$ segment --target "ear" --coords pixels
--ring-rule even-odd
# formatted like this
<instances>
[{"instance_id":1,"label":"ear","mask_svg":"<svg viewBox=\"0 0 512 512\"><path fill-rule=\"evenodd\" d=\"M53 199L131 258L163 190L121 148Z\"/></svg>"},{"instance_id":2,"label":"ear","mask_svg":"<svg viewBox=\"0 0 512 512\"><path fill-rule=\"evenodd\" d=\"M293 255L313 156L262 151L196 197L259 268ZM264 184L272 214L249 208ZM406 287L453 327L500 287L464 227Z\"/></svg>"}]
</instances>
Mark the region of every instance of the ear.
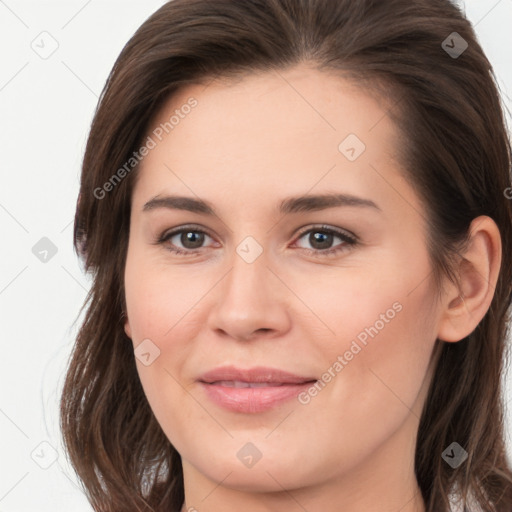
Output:
<instances>
[{"instance_id":1,"label":"ear","mask_svg":"<svg viewBox=\"0 0 512 512\"><path fill-rule=\"evenodd\" d=\"M131 329L128 317L127 317L125 313L125 317L124 330L127 336L131 339L132 339Z\"/></svg>"},{"instance_id":2,"label":"ear","mask_svg":"<svg viewBox=\"0 0 512 512\"><path fill-rule=\"evenodd\" d=\"M493 297L501 264L502 250L500 231L494 220L487 216L480 216L473 220L469 229L470 233L470 240L468 247L459 264L460 288L456 284L449 282L443 299L443 305L439 325L438 338L443 341L450 342L457 342L471 334L488 311Z\"/></svg>"}]
</instances>

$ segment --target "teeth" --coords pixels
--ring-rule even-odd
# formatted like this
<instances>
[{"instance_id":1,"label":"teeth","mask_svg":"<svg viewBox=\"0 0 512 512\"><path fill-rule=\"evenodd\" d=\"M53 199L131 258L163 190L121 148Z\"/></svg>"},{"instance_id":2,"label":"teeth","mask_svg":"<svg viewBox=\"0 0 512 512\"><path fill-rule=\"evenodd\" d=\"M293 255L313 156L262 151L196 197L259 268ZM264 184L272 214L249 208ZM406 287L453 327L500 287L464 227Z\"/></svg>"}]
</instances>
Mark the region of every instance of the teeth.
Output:
<instances>
[{"instance_id":1,"label":"teeth","mask_svg":"<svg viewBox=\"0 0 512 512\"><path fill-rule=\"evenodd\" d=\"M282 386L282 383L270 383L266 382L258 383L249 382L235 381L218 381L213 383L219 385L226 387L241 388L254 388L269 387Z\"/></svg>"}]
</instances>

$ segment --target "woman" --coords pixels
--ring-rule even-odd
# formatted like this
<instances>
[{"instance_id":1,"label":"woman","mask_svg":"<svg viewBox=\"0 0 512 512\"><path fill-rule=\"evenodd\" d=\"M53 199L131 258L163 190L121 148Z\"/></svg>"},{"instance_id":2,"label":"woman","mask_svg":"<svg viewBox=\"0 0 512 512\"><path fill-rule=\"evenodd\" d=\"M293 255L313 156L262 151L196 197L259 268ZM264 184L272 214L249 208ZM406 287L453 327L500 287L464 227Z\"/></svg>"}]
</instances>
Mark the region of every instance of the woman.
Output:
<instances>
[{"instance_id":1,"label":"woman","mask_svg":"<svg viewBox=\"0 0 512 512\"><path fill-rule=\"evenodd\" d=\"M509 198L511 151L492 70L467 19L447 0L254 0L175 0L165 4L144 23L122 51L107 82L93 122L85 154L75 222L75 246L94 280L62 394L61 423L67 450L95 511L255 511L286 510L439 512L452 510L512 510L512 475L504 444L502 377L511 293L512 210Z\"/></svg>"}]
</instances>

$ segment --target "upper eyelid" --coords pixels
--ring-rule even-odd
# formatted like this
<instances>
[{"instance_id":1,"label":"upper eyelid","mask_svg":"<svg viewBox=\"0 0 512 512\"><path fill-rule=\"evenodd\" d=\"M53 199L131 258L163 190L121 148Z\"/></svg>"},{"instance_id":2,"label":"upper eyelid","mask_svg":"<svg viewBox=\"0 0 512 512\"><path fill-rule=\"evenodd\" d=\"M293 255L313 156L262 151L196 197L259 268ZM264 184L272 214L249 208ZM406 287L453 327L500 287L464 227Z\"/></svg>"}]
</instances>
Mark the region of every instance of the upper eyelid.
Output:
<instances>
[{"instance_id":1,"label":"upper eyelid","mask_svg":"<svg viewBox=\"0 0 512 512\"><path fill-rule=\"evenodd\" d=\"M338 236L344 235L357 240L358 236L348 230L344 228L338 228L332 227L325 225L314 225L312 226L307 226L303 228L305 229L300 228L296 238L301 236L311 231L317 230L318 231L327 231L332 233Z\"/></svg>"},{"instance_id":2,"label":"upper eyelid","mask_svg":"<svg viewBox=\"0 0 512 512\"><path fill-rule=\"evenodd\" d=\"M197 232L206 234L212 238L215 238L208 230L198 226L192 225L186 225L182 226L163 231L160 238L165 238L176 235L188 230L189 231Z\"/></svg>"}]
</instances>

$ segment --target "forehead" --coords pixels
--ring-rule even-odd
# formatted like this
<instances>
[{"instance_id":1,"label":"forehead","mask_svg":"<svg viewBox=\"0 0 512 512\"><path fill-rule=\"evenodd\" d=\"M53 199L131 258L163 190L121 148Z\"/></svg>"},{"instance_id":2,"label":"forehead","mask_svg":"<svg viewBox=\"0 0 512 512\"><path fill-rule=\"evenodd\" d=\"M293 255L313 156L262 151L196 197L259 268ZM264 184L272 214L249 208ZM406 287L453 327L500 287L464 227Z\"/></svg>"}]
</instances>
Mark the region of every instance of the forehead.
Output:
<instances>
[{"instance_id":1,"label":"forehead","mask_svg":"<svg viewBox=\"0 0 512 512\"><path fill-rule=\"evenodd\" d=\"M249 121L266 127L265 131L270 132L273 126L286 126L290 132L295 127L300 129L307 123L313 123L313 127L329 128L333 132L350 128L354 131L362 132L371 128L384 116L391 104L392 94L391 88L387 88L385 94L381 86L378 96L376 85L369 89L365 84L339 72L329 71L321 71L306 64L302 64L289 69L254 72L234 77L219 77L183 86L171 95L152 119L150 126L157 126L169 120L170 114L181 110L190 98L195 98L198 102L192 113L197 123L193 123L197 130L205 119L214 133L220 128L235 124L239 127L249 127ZM213 121L210 116L219 114L219 109L225 113ZM392 129L389 122L385 130Z\"/></svg>"},{"instance_id":2,"label":"forehead","mask_svg":"<svg viewBox=\"0 0 512 512\"><path fill-rule=\"evenodd\" d=\"M389 172L398 172L397 162L393 160L397 141L397 129L387 114L388 103L368 91L352 80L305 66L298 66L289 70L261 72L233 79L222 78L184 86L169 97L150 122L148 133L157 143L141 163L136 190L155 195L167 186L198 195L207 195L207 190L239 188L237 192L251 194L265 193L269 185L292 194L304 193L317 183L322 188L339 187L341 182L346 193L359 193L360 182L373 183L374 188L383 185L374 168L392 167ZM351 151L361 155L351 160Z\"/></svg>"}]
</instances>

